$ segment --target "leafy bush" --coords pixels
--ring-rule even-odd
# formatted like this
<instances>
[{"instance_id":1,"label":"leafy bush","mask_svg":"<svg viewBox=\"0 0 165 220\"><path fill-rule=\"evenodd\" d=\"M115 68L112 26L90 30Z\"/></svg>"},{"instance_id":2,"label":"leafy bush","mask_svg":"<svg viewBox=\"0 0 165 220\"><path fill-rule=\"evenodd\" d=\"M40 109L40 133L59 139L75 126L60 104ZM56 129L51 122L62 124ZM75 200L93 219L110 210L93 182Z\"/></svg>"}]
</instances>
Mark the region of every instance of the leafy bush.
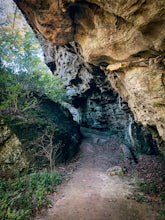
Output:
<instances>
[{"instance_id":1,"label":"leafy bush","mask_svg":"<svg viewBox=\"0 0 165 220\"><path fill-rule=\"evenodd\" d=\"M11 106L15 108L15 111L18 110L18 107L23 109L24 106L21 107L22 103L23 105L27 98L34 93L36 93L40 96L45 95L49 97L52 101L61 102L66 101L66 92L63 86L62 80L57 77L52 75L48 67L45 65L41 48L37 40L34 35L30 30L20 34L18 31L12 33L6 26L2 26L0 30L0 55L1 53L0 62L0 73L1 95L0 99L1 103L0 109L4 109ZM19 101L23 99L23 103Z\"/></svg>"},{"instance_id":2,"label":"leafy bush","mask_svg":"<svg viewBox=\"0 0 165 220\"><path fill-rule=\"evenodd\" d=\"M29 219L30 216L35 214L36 211L41 209L42 207L46 207L50 204L50 200L47 197L47 195L53 192L55 192L55 186L61 182L61 178L59 174L55 171L51 172L53 173L49 173L46 171L41 171L39 172L35 172L22 176L17 176L16 178L12 179L4 180L6 179L1 179L0 184L0 208L1 206L0 215L0 219L5 220L10 219L14 220Z\"/></svg>"},{"instance_id":3,"label":"leafy bush","mask_svg":"<svg viewBox=\"0 0 165 220\"><path fill-rule=\"evenodd\" d=\"M164 204L165 198L165 194L158 189L154 182L145 182L138 178L135 178L135 184L138 188L138 190L135 194L134 192L134 199L138 202L140 203L148 201L149 202L154 202L153 198L155 198L155 204L159 205L159 216L155 219L158 220L164 220L165 218L165 202ZM155 197L152 197L153 196Z\"/></svg>"},{"instance_id":4,"label":"leafy bush","mask_svg":"<svg viewBox=\"0 0 165 220\"><path fill-rule=\"evenodd\" d=\"M157 193L158 191L157 187L156 186L153 182L148 183L142 182L138 181L140 182L137 182L137 185L140 190L145 193L149 194L153 193Z\"/></svg>"}]
</instances>

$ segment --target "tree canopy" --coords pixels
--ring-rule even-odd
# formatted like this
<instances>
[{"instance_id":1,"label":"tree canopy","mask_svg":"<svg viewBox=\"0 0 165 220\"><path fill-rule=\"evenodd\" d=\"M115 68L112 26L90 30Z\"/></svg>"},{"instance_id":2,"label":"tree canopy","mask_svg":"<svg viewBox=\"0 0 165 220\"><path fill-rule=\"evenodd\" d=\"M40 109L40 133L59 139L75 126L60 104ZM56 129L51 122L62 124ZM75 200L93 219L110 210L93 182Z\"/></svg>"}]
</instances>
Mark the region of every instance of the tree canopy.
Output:
<instances>
[{"instance_id":1,"label":"tree canopy","mask_svg":"<svg viewBox=\"0 0 165 220\"><path fill-rule=\"evenodd\" d=\"M29 30L22 33L19 31L11 31L11 28L8 27L8 23L4 23L6 24L1 25L0 34L0 92L1 92L0 99L0 110L5 110L9 109L15 112L18 110L22 110L35 103L36 101L32 94L35 93L40 96L44 95L48 96L52 100L57 102L61 102L66 99L65 91L63 87L62 80L52 75L48 67L45 65L41 48L39 44L32 31Z\"/></svg>"}]
</instances>

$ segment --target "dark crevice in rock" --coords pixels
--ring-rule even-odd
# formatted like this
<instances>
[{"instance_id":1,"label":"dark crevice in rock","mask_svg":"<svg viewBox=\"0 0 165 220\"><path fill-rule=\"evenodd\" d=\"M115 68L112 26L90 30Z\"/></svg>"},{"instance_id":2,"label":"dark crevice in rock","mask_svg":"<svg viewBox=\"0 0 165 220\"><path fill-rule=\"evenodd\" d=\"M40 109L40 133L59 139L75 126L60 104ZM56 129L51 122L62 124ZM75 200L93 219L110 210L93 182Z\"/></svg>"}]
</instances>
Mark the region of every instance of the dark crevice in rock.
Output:
<instances>
[{"instance_id":1,"label":"dark crevice in rock","mask_svg":"<svg viewBox=\"0 0 165 220\"><path fill-rule=\"evenodd\" d=\"M73 43L69 44L63 47L51 47L51 51L47 49L51 43L47 42L48 46L44 49L46 57L51 57L52 61L54 60L56 67L55 74L64 80L64 84L67 91L68 96L72 106L79 112L79 117L78 115L80 125L90 128L101 130L109 130L109 133L112 134L119 135L120 137L127 145L131 150L133 154L138 154L142 153L151 154L157 154L159 145L158 141L154 141L151 136L151 132L146 129L141 125L136 123L126 100L121 97L112 87L108 78L104 71L97 66L92 65L88 68L82 63L83 59L81 55L80 50L77 51L78 45ZM102 63L103 69L107 64L107 62ZM45 41L42 37L41 43L45 45Z\"/></svg>"},{"instance_id":2,"label":"dark crevice in rock","mask_svg":"<svg viewBox=\"0 0 165 220\"><path fill-rule=\"evenodd\" d=\"M47 64L47 65L50 69L52 73L56 70L56 66L55 62L50 62L45 64Z\"/></svg>"},{"instance_id":3,"label":"dark crevice in rock","mask_svg":"<svg viewBox=\"0 0 165 220\"><path fill-rule=\"evenodd\" d=\"M75 108L79 109L81 116L81 126L100 130L105 131L109 131L110 134L114 134L119 136L128 147L134 156L135 161L136 163L136 155L143 153L148 154L158 154L159 152L157 145L159 143L153 139L150 131L146 129L140 124L136 123L129 107L126 101L115 92L108 81L104 72L99 68L95 66L92 66L93 74L93 79L89 82L90 87L87 91L82 94L81 93L82 97L72 97L72 104Z\"/></svg>"},{"instance_id":4,"label":"dark crevice in rock","mask_svg":"<svg viewBox=\"0 0 165 220\"><path fill-rule=\"evenodd\" d=\"M76 78L71 80L70 83L74 85L78 85L78 84L82 83L82 79L80 79L77 75Z\"/></svg>"},{"instance_id":5,"label":"dark crevice in rock","mask_svg":"<svg viewBox=\"0 0 165 220\"><path fill-rule=\"evenodd\" d=\"M72 105L76 108L81 108L85 105L86 101L86 98L84 97L73 97L72 100Z\"/></svg>"}]
</instances>

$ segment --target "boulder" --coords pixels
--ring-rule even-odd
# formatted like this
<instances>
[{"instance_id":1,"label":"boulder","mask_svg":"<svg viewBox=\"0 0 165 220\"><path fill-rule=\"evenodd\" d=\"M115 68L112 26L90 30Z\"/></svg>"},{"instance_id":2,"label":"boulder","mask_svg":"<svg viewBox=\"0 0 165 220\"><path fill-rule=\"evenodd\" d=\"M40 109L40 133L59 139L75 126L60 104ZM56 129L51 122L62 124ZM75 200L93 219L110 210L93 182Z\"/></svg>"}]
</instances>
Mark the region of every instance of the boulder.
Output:
<instances>
[{"instance_id":1,"label":"boulder","mask_svg":"<svg viewBox=\"0 0 165 220\"><path fill-rule=\"evenodd\" d=\"M25 151L22 144L18 138L11 130L7 124L1 118L0 123L0 171L0 178L3 177L9 177L15 175L20 172L24 170L29 168L29 161Z\"/></svg>"},{"instance_id":2,"label":"boulder","mask_svg":"<svg viewBox=\"0 0 165 220\"><path fill-rule=\"evenodd\" d=\"M4 120L1 120L0 150L0 158L1 176L11 176L15 174L31 167L36 167L40 168L47 167L52 168L58 163L65 162L72 159L79 150L79 146L81 139L81 135L79 125L74 121L72 116L69 111L58 103L52 101L46 97L38 97L38 104L36 108L28 109L25 114L21 115L20 113L16 115L3 115Z\"/></svg>"}]
</instances>

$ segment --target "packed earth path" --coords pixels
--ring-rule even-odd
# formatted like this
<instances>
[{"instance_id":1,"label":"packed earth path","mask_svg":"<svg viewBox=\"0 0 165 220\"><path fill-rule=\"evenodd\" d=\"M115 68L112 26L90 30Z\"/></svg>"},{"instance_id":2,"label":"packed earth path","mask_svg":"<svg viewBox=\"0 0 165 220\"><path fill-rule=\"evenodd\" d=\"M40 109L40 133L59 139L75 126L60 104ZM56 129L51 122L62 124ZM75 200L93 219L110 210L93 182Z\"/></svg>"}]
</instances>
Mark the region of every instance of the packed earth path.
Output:
<instances>
[{"instance_id":1,"label":"packed earth path","mask_svg":"<svg viewBox=\"0 0 165 220\"><path fill-rule=\"evenodd\" d=\"M132 194L134 190L131 180L123 175L127 168L134 162L129 151L123 143L116 137L105 132L99 132L87 129L82 130L84 137L81 146L81 152L78 159L70 165L70 178L59 186L57 193L55 193L53 197L53 206L45 212L43 211L42 215L36 217L35 219L44 220L156 220L157 216L157 212L152 209L152 206L145 203L139 203L132 199ZM58 169L64 170L66 168L62 167ZM116 173L116 169L119 175L113 175ZM121 171L120 168L124 168Z\"/></svg>"}]
</instances>

